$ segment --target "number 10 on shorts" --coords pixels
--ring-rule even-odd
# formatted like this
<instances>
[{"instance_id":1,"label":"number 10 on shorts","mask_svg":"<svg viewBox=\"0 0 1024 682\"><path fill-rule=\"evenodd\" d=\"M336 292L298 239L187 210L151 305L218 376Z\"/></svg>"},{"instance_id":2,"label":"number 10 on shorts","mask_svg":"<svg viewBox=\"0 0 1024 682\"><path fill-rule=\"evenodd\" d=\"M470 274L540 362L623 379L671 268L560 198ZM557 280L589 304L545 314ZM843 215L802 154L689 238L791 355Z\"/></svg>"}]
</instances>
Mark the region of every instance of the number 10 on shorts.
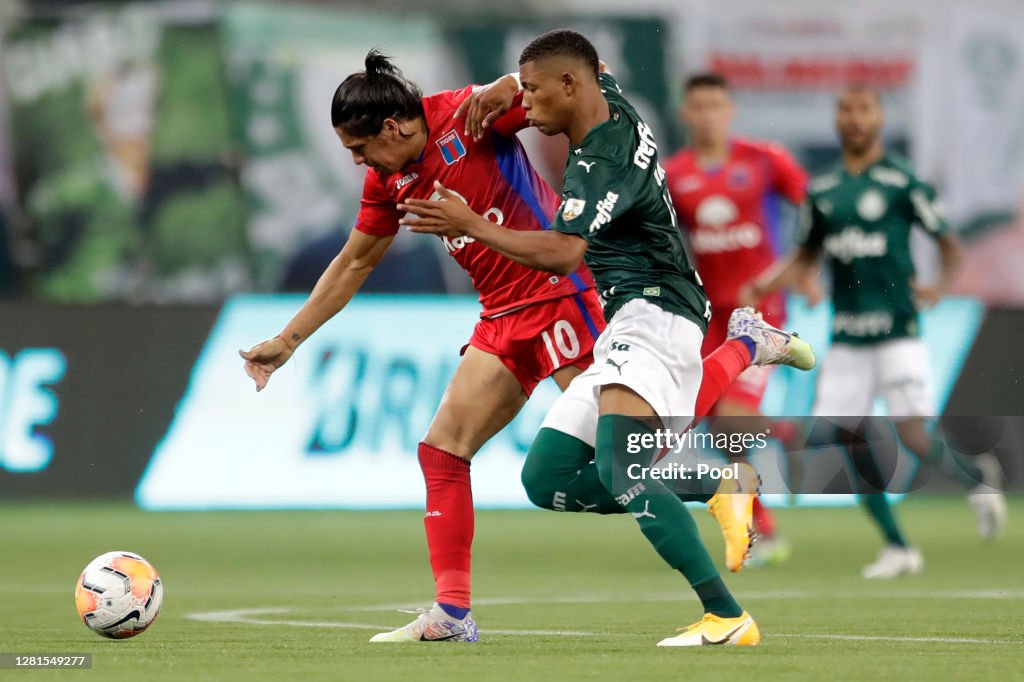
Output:
<instances>
[{"instance_id":1,"label":"number 10 on shorts","mask_svg":"<svg viewBox=\"0 0 1024 682\"><path fill-rule=\"evenodd\" d=\"M559 319L554 325L550 333L546 330L541 332L541 336L551 360L554 369L561 367L565 360L572 360L578 357L580 350L580 345L576 333L568 321Z\"/></svg>"}]
</instances>

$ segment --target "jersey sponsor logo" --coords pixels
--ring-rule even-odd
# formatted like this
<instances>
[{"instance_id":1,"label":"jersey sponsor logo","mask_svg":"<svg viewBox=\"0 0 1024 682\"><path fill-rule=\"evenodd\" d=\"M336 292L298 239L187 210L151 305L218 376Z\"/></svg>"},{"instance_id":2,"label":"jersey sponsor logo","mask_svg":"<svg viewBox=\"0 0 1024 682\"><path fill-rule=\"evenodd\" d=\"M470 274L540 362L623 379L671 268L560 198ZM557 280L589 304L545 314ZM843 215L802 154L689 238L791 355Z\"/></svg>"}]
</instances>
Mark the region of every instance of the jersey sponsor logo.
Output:
<instances>
[{"instance_id":1,"label":"jersey sponsor logo","mask_svg":"<svg viewBox=\"0 0 1024 682\"><path fill-rule=\"evenodd\" d=\"M466 155L466 149L464 145L456 131L452 130L447 133L437 140L436 143L447 165L452 165Z\"/></svg>"},{"instance_id":2,"label":"jersey sponsor logo","mask_svg":"<svg viewBox=\"0 0 1024 682\"><path fill-rule=\"evenodd\" d=\"M884 194L876 189L872 188L864 191L857 200L856 209L861 218L867 221L871 222L879 220L885 213L888 208L888 202Z\"/></svg>"},{"instance_id":3,"label":"jersey sponsor logo","mask_svg":"<svg viewBox=\"0 0 1024 682\"><path fill-rule=\"evenodd\" d=\"M442 235L441 240L446 250L450 255L454 255L463 248L476 241L473 237L463 236L452 238ZM483 213L483 217L499 225L503 224L504 217L501 211L494 206ZM441 196L439 192L435 191L429 197L428 201L441 201L448 200ZM452 194L464 203L468 204L464 196L453 190L449 190ZM407 215L415 215L411 213Z\"/></svg>"},{"instance_id":4,"label":"jersey sponsor logo","mask_svg":"<svg viewBox=\"0 0 1024 682\"><path fill-rule=\"evenodd\" d=\"M639 145L634 155L633 160L634 164L640 168L645 170L649 168L652 160L657 151L657 147L650 127L642 121L637 121L637 131L639 139Z\"/></svg>"},{"instance_id":5,"label":"jersey sponsor logo","mask_svg":"<svg viewBox=\"0 0 1024 682\"><path fill-rule=\"evenodd\" d=\"M743 223L724 230L699 229L694 232L691 239L694 251L701 254L718 253L755 248L761 244L763 237L762 230L752 223Z\"/></svg>"},{"instance_id":6,"label":"jersey sponsor logo","mask_svg":"<svg viewBox=\"0 0 1024 682\"><path fill-rule=\"evenodd\" d=\"M707 197L698 206L696 212L697 229L693 234L691 240L695 251L699 253L715 253L756 248L763 240L762 230L755 224L748 222L729 227L739 216L739 210L733 201L725 196L716 194Z\"/></svg>"},{"instance_id":7,"label":"jersey sponsor logo","mask_svg":"<svg viewBox=\"0 0 1024 682\"><path fill-rule=\"evenodd\" d=\"M699 226L705 226L715 228L724 228L736 220L739 214L738 208L732 200L727 197L715 194L709 196L700 202L695 213L696 219Z\"/></svg>"},{"instance_id":8,"label":"jersey sponsor logo","mask_svg":"<svg viewBox=\"0 0 1024 682\"><path fill-rule=\"evenodd\" d=\"M887 234L880 232L867 233L857 226L848 226L838 233L827 237L824 241L824 250L832 257L845 264L849 264L855 259L860 258L881 257L887 255Z\"/></svg>"},{"instance_id":9,"label":"jersey sponsor logo","mask_svg":"<svg viewBox=\"0 0 1024 682\"><path fill-rule=\"evenodd\" d=\"M812 180L809 186L809 191L812 193L819 193L828 191L838 186L840 182L838 175L834 174L829 174L817 177Z\"/></svg>"},{"instance_id":10,"label":"jersey sponsor logo","mask_svg":"<svg viewBox=\"0 0 1024 682\"><path fill-rule=\"evenodd\" d=\"M591 223L589 227L589 232L593 233L611 221L613 209L619 198L619 195L609 190L604 199L596 203L597 215Z\"/></svg>"},{"instance_id":11,"label":"jersey sponsor logo","mask_svg":"<svg viewBox=\"0 0 1024 682\"><path fill-rule=\"evenodd\" d=\"M868 172L869 177L880 184L903 188L907 187L909 183L909 177L904 173L895 169L880 167L874 167Z\"/></svg>"},{"instance_id":12,"label":"jersey sponsor logo","mask_svg":"<svg viewBox=\"0 0 1024 682\"><path fill-rule=\"evenodd\" d=\"M893 316L886 312L869 312L865 313L836 313L833 322L833 333L859 337L877 336L890 333L894 326Z\"/></svg>"},{"instance_id":13,"label":"jersey sponsor logo","mask_svg":"<svg viewBox=\"0 0 1024 682\"><path fill-rule=\"evenodd\" d=\"M700 190L703 186L704 180L699 176L691 175L684 177L675 184L675 188L678 193L683 194Z\"/></svg>"},{"instance_id":14,"label":"jersey sponsor logo","mask_svg":"<svg viewBox=\"0 0 1024 682\"><path fill-rule=\"evenodd\" d=\"M474 238L467 236L462 236L454 238L450 238L446 236L442 236L442 242L448 253L453 255L469 244L475 242Z\"/></svg>"},{"instance_id":15,"label":"jersey sponsor logo","mask_svg":"<svg viewBox=\"0 0 1024 682\"><path fill-rule=\"evenodd\" d=\"M591 169L597 162L587 162L580 160L576 164L585 168L588 175Z\"/></svg>"},{"instance_id":16,"label":"jersey sponsor logo","mask_svg":"<svg viewBox=\"0 0 1024 682\"><path fill-rule=\"evenodd\" d=\"M396 191L401 189L414 181L419 177L415 171L406 175L399 179L396 183Z\"/></svg>"},{"instance_id":17,"label":"jersey sponsor logo","mask_svg":"<svg viewBox=\"0 0 1024 682\"><path fill-rule=\"evenodd\" d=\"M563 220L570 221L581 215L585 207L586 203L584 200L574 198L570 198L565 201L562 211Z\"/></svg>"}]
</instances>

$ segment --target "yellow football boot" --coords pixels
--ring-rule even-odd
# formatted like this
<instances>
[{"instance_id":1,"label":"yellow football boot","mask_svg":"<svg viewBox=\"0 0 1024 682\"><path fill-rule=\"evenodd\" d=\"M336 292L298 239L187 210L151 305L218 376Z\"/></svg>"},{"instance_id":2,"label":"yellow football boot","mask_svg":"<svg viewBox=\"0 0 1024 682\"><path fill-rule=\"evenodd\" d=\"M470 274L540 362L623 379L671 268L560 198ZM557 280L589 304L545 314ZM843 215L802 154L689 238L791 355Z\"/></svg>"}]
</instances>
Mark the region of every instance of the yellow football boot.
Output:
<instances>
[{"instance_id":1,"label":"yellow football boot","mask_svg":"<svg viewBox=\"0 0 1024 682\"><path fill-rule=\"evenodd\" d=\"M680 628L681 634L661 640L657 646L670 647L680 647L714 645L757 646L761 638L757 624L748 613L744 612L741 616L733 618L725 618L706 612L701 621L684 628Z\"/></svg>"},{"instance_id":2,"label":"yellow football boot","mask_svg":"<svg viewBox=\"0 0 1024 682\"><path fill-rule=\"evenodd\" d=\"M730 571L737 572L742 569L755 538L753 531L753 499L759 495L760 478L753 466L746 463L734 463L728 467L735 467L737 474L736 478L722 480L715 495L708 502L708 509L721 528L726 546L726 565Z\"/></svg>"}]
</instances>

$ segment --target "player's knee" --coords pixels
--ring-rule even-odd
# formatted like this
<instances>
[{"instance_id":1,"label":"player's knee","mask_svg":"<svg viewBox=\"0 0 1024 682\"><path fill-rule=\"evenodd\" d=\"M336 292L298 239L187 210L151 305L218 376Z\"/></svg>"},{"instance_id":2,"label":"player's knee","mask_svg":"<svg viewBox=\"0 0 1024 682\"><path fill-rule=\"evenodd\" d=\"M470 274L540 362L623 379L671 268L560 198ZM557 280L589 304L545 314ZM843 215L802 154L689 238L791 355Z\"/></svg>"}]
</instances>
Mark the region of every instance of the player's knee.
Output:
<instances>
[{"instance_id":1,"label":"player's knee","mask_svg":"<svg viewBox=\"0 0 1024 682\"><path fill-rule=\"evenodd\" d=\"M554 510L555 498L557 494L555 476L544 463L546 459L531 448L523 467L521 474L521 481L525 491L531 503L540 508Z\"/></svg>"},{"instance_id":2,"label":"player's knee","mask_svg":"<svg viewBox=\"0 0 1024 682\"><path fill-rule=\"evenodd\" d=\"M551 510L555 509L554 503L557 492L548 482L539 479L534 475L524 469L522 476L522 482L528 498L532 504L539 508Z\"/></svg>"},{"instance_id":3,"label":"player's knee","mask_svg":"<svg viewBox=\"0 0 1024 682\"><path fill-rule=\"evenodd\" d=\"M602 456L602 454L608 455L608 453L599 453L595 458L595 464L601 484L613 495L618 495L621 491L616 489L615 482L619 477L614 475L614 457L610 456Z\"/></svg>"}]
</instances>

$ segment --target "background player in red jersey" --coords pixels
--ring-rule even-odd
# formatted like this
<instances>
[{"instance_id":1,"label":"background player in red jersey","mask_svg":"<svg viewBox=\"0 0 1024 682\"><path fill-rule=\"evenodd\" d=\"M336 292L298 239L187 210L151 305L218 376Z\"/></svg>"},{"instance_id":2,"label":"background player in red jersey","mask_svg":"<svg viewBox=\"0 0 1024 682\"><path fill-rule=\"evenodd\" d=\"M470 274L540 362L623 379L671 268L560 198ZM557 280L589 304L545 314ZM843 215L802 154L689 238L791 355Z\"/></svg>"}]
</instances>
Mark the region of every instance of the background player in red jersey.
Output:
<instances>
[{"instance_id":1,"label":"background player in red jersey","mask_svg":"<svg viewBox=\"0 0 1024 682\"><path fill-rule=\"evenodd\" d=\"M484 443L514 418L538 383L550 375L562 390L592 362L593 343L605 325L591 276L584 265L565 275L546 274L519 264L468 238L443 239L447 250L471 276L483 308L480 319L418 452L427 488L427 512L424 523L436 588L436 605L412 623L395 631L376 635L371 641L476 641L479 632L470 614L470 563L474 525L469 461ZM379 53L371 50L366 59L366 70L349 76L337 89L332 106L332 125L356 164L368 166L360 214L345 246L320 279L304 306L278 335L241 354L259 391L305 339L348 304L399 231L399 202L438 197L433 184L438 180L487 220L518 230L545 230L553 220L560 200L534 171L514 133L526 125L524 112L516 105L504 116L487 118L487 132L478 124L470 136L455 114L487 100L473 95L472 87L425 96ZM724 387L755 359L755 341L732 340L706 361L706 375L719 378L698 396L698 405L710 406ZM518 93L518 82L509 76L496 85Z\"/></svg>"},{"instance_id":2,"label":"background player in red jersey","mask_svg":"<svg viewBox=\"0 0 1024 682\"><path fill-rule=\"evenodd\" d=\"M711 319L702 352L705 356L725 340L727 316L720 314L738 307L737 294L742 284L770 267L782 250L780 224L780 198L798 206L804 201L808 175L782 147L771 143L734 137L729 133L734 110L726 80L716 73L694 75L685 82L685 100L680 113L690 133L691 145L674 155L665 164L669 187L682 230L686 234L715 315ZM739 417L737 428L743 431L764 431L769 428L785 445L796 433L791 423L762 421L759 407L773 367L753 366L744 371L716 404L713 413L722 418ZM776 538L773 517L757 498L754 509L755 527L761 538L751 552L751 565L785 559L789 550L782 538ZM785 321L785 299L781 292L765 298L758 306L768 324L781 327ZM719 419L714 427L729 430L729 419Z\"/></svg>"}]
</instances>

